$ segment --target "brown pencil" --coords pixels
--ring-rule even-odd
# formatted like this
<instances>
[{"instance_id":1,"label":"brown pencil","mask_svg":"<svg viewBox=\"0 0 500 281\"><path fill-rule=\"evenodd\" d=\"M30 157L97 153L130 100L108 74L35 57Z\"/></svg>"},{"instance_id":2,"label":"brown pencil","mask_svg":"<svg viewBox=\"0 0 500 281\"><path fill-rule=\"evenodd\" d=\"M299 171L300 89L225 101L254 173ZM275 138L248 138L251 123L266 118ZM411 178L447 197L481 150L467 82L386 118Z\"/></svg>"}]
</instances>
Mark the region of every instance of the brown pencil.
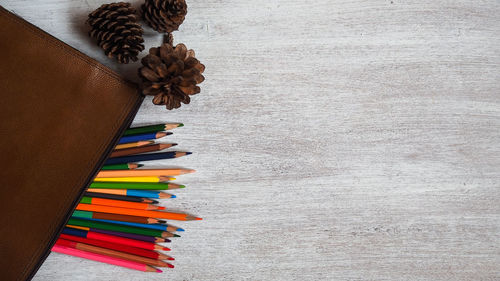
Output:
<instances>
[{"instance_id":1,"label":"brown pencil","mask_svg":"<svg viewBox=\"0 0 500 281\"><path fill-rule=\"evenodd\" d=\"M148 258L127 253L113 250L99 247L86 244L78 242L71 241L63 239L59 239L56 243L69 247L85 251L104 255L112 257L115 257L137 262L160 267L174 267L169 264L161 260Z\"/></svg>"},{"instance_id":2,"label":"brown pencil","mask_svg":"<svg viewBox=\"0 0 500 281\"><path fill-rule=\"evenodd\" d=\"M162 144L154 144L145 146L129 148L125 149L114 150L111 154L110 157L117 157L131 155L149 152L158 151L169 148L178 144L174 143L170 144L166 144L160 143Z\"/></svg>"}]
</instances>

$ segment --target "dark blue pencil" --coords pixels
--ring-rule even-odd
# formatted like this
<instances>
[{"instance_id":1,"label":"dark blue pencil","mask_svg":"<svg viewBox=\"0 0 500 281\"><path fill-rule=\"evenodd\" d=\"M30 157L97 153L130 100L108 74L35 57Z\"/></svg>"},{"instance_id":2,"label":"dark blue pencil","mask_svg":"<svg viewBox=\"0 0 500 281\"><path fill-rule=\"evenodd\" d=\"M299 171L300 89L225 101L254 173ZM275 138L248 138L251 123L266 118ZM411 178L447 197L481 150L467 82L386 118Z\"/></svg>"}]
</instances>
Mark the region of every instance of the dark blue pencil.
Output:
<instances>
[{"instance_id":1,"label":"dark blue pencil","mask_svg":"<svg viewBox=\"0 0 500 281\"><path fill-rule=\"evenodd\" d=\"M156 139L163 137L167 135L171 135L173 133L171 132L158 132L154 133L150 133L133 135L125 136L120 139L118 143L119 144L136 142L140 141L144 141Z\"/></svg>"},{"instance_id":2,"label":"dark blue pencil","mask_svg":"<svg viewBox=\"0 0 500 281\"><path fill-rule=\"evenodd\" d=\"M165 159L176 158L187 155L191 154L191 152L180 152L173 151L169 152L157 153L146 154L142 154L126 156L111 158L106 161L104 165L108 165L125 163L145 161L154 160Z\"/></svg>"}]
</instances>

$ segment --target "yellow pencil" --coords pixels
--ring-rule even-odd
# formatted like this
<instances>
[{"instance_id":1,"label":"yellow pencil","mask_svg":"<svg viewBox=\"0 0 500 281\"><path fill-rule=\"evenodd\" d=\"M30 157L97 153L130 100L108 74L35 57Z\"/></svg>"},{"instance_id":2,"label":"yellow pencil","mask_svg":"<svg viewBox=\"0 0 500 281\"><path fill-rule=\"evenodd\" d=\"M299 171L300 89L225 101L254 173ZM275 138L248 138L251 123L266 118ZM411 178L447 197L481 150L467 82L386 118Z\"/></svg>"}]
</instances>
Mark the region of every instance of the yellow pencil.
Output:
<instances>
[{"instance_id":1,"label":"yellow pencil","mask_svg":"<svg viewBox=\"0 0 500 281\"><path fill-rule=\"evenodd\" d=\"M161 182L173 180L177 179L172 177L158 176L146 176L142 177L115 177L99 178L95 178L94 181L97 182Z\"/></svg>"}]
</instances>

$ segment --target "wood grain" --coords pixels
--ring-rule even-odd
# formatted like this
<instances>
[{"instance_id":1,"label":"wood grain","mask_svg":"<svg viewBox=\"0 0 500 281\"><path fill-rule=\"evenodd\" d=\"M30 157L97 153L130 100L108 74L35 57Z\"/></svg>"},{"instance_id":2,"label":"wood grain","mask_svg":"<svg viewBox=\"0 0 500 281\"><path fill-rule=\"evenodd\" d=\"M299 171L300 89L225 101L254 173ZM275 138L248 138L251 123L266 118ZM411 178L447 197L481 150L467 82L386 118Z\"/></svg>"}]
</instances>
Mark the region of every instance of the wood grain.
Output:
<instances>
[{"instance_id":1,"label":"wood grain","mask_svg":"<svg viewBox=\"0 0 500 281\"><path fill-rule=\"evenodd\" d=\"M137 125L180 121L186 124L167 139L196 154L162 163L198 169L198 173L178 178L189 187L177 192L178 198L166 201L165 206L204 217L204 221L177 223L187 231L171 244L176 268L163 274L146 274L52 253L34 280L401 280L500 280L500 1L488 1L360 1L320 0L312 2L293 0L280 1L190 0L185 22L173 37L195 51L207 68L201 94L194 96L190 105L170 113L146 100L135 121ZM83 23L87 14L106 1L28 1L2 0L2 4L69 44L133 79L138 65L119 66L105 57L86 35ZM161 43L161 36L146 28L147 48Z\"/></svg>"}]
</instances>

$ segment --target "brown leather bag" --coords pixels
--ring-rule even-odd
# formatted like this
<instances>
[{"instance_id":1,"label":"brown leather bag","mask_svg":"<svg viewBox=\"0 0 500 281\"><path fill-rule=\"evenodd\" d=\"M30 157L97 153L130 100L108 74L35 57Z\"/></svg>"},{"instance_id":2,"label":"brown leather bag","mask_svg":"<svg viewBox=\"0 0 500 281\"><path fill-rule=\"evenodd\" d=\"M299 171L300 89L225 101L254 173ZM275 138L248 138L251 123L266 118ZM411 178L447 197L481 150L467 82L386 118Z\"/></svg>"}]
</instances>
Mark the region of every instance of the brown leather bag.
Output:
<instances>
[{"instance_id":1,"label":"brown leather bag","mask_svg":"<svg viewBox=\"0 0 500 281\"><path fill-rule=\"evenodd\" d=\"M82 195L85 188L89 185L125 129L129 126L143 99L135 85L124 80L111 70L32 25L15 15L0 7L0 147L1 166L0 171L0 280L30 280L49 253L59 234Z\"/></svg>"}]
</instances>

